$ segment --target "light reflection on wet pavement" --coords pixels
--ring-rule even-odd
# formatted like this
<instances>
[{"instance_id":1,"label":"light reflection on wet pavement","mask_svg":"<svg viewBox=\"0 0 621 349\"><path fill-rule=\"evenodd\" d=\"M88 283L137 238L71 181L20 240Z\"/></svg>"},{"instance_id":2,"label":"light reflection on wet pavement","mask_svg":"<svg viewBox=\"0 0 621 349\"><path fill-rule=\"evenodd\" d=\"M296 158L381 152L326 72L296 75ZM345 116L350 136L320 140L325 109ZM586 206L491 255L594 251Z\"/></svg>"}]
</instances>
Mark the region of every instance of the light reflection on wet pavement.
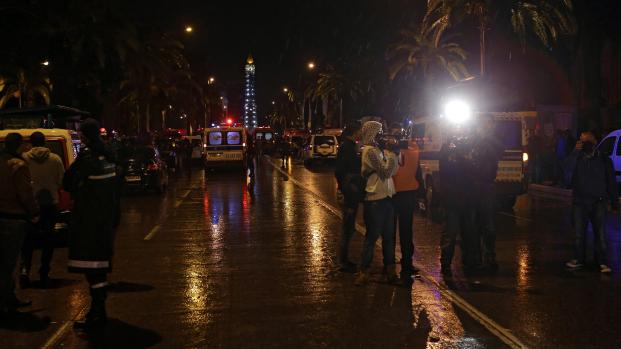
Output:
<instances>
[{"instance_id":1,"label":"light reflection on wet pavement","mask_svg":"<svg viewBox=\"0 0 621 349\"><path fill-rule=\"evenodd\" d=\"M54 322L43 330L31 333L0 330L0 348L38 347L57 334L61 334L53 347L148 347L176 348L249 347L318 347L341 348L363 347L458 348L503 348L505 344L449 299L431 282L417 280L411 290L382 283L380 259L376 257L371 284L363 288L353 287L354 275L335 272L334 253L340 230L340 219L320 202L337 207L335 186L330 166L322 166L309 170L294 162L285 170L294 180L288 180L264 159L257 171L256 183L249 188L247 179L236 172L204 174L196 169L190 178L179 174L165 197L133 195L123 200L124 217L117 239L117 252L112 280L116 288L109 298L109 315L114 319L104 335L82 336L61 328L87 306L86 290L79 277L64 273L66 250L57 253L54 276L68 280L63 286L52 290L24 290L22 294L33 299L37 314L49 316ZM447 287L533 348L613 347L621 345L611 323L619 321L619 273L604 279L594 272L566 273L561 263L570 256L571 244L565 203L521 197L516 211L507 213L521 218L498 215L500 271L495 275L464 275L457 265L454 279L443 282ZM417 216L415 230L417 264L431 277L443 281L438 272L439 236L441 227ZM352 241L352 259L360 255L362 236L358 234ZM620 249L619 234L612 234L610 249ZM617 232L620 220L615 216L611 224ZM619 252L612 259L619 270ZM294 181L312 191L303 190Z\"/></svg>"}]
</instances>

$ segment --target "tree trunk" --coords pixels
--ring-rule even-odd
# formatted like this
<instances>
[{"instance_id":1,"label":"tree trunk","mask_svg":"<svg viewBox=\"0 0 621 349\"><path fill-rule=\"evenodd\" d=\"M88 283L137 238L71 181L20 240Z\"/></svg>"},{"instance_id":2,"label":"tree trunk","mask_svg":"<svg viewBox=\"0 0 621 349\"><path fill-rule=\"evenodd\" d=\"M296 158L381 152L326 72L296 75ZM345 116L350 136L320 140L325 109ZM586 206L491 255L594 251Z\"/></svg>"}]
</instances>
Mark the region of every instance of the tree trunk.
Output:
<instances>
[{"instance_id":1,"label":"tree trunk","mask_svg":"<svg viewBox=\"0 0 621 349\"><path fill-rule=\"evenodd\" d=\"M486 32L485 34L486 28L484 19L480 19L480 25L479 29L480 33L480 74L481 77L485 76L486 72Z\"/></svg>"},{"instance_id":2,"label":"tree trunk","mask_svg":"<svg viewBox=\"0 0 621 349\"><path fill-rule=\"evenodd\" d=\"M148 133L150 130L150 104L151 103L147 102L145 108L145 128Z\"/></svg>"},{"instance_id":3,"label":"tree trunk","mask_svg":"<svg viewBox=\"0 0 621 349\"><path fill-rule=\"evenodd\" d=\"M339 103L339 127L342 128L343 128L343 99L341 96Z\"/></svg>"}]
</instances>

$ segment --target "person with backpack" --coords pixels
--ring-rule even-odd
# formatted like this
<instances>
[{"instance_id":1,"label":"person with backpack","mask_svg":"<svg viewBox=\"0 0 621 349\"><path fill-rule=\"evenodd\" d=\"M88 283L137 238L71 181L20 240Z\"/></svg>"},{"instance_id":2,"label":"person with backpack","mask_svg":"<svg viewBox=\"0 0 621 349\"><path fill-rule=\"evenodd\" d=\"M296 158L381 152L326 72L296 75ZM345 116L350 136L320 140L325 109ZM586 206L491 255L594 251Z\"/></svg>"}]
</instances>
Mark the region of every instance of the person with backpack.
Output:
<instances>
[{"instance_id":1,"label":"person with backpack","mask_svg":"<svg viewBox=\"0 0 621 349\"><path fill-rule=\"evenodd\" d=\"M355 232L355 223L359 205L364 198L365 193L364 188L365 184L360 174L361 168L361 160L356 148L356 142L360 137L360 124L357 120L347 124L343 131L342 135L343 139L339 146L336 163L335 175L339 189L343 195L344 201L342 207L343 220L342 221L342 228L337 255L339 267L342 271L355 272L356 264L349 260L349 244L351 239Z\"/></svg>"},{"instance_id":2,"label":"person with backpack","mask_svg":"<svg viewBox=\"0 0 621 349\"><path fill-rule=\"evenodd\" d=\"M610 274L612 269L608 266L607 255L606 219L609 203L614 211L619 211L619 205L618 188L615 173L611 159L604 154L596 150L597 140L593 132L588 131L582 133L574 151L571 156L575 159L575 167L572 180L573 196L573 220L575 229L574 250L574 258L566 263L567 267L574 270L582 268L586 261L586 243L587 228L590 222L593 228L595 257L601 273Z\"/></svg>"},{"instance_id":3,"label":"person with backpack","mask_svg":"<svg viewBox=\"0 0 621 349\"><path fill-rule=\"evenodd\" d=\"M362 286L369 282L369 269L372 262L376 241L381 235L382 239L383 260L387 281L396 284L399 280L396 274L394 241L394 210L391 199L395 192L394 184L392 178L396 174L398 167L397 155L391 150L383 149L383 139L381 138L382 124L376 121L366 121L362 128L362 140L364 145L361 162L361 175L366 180L364 203L364 220L366 228L366 232L359 271L355 281L355 285Z\"/></svg>"},{"instance_id":4,"label":"person with backpack","mask_svg":"<svg viewBox=\"0 0 621 349\"><path fill-rule=\"evenodd\" d=\"M64 173L64 166L60 157L52 152L45 145L45 137L42 133L37 131L30 135L31 150L22 155L28 165L31 175L33 190L34 195L40 207L40 218L37 229L41 234L42 239L41 264L39 272L41 287L45 288L49 286L49 273L54 250L53 236L58 213L57 206L59 202L59 191L62 186L62 181ZM32 262L32 257L34 246L34 236L27 237L22 250L22 260L20 282L23 288L30 284L29 276Z\"/></svg>"}]
</instances>

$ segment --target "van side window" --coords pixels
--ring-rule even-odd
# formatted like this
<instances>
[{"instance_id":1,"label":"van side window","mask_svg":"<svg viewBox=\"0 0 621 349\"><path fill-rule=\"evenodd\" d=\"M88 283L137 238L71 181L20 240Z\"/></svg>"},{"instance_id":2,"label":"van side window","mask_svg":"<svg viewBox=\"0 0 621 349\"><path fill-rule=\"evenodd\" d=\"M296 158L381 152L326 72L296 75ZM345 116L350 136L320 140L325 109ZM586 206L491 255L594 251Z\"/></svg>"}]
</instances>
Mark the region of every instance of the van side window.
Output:
<instances>
[{"instance_id":1,"label":"van side window","mask_svg":"<svg viewBox=\"0 0 621 349\"><path fill-rule=\"evenodd\" d=\"M621 137L619 138L618 138L616 154L617 156L621 156Z\"/></svg>"},{"instance_id":2,"label":"van side window","mask_svg":"<svg viewBox=\"0 0 621 349\"><path fill-rule=\"evenodd\" d=\"M601 143L598 149L601 153L607 156L611 156L613 153L615 142L616 144L617 137L608 137Z\"/></svg>"}]
</instances>

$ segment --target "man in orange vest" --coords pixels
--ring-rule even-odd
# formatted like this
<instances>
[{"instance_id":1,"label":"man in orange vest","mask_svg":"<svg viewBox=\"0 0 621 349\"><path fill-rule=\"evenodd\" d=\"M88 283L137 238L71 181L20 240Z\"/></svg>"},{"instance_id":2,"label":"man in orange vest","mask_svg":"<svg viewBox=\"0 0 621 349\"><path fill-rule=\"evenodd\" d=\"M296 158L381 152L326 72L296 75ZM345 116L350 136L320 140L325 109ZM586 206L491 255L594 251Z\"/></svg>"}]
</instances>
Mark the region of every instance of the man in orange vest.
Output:
<instances>
[{"instance_id":1,"label":"man in orange vest","mask_svg":"<svg viewBox=\"0 0 621 349\"><path fill-rule=\"evenodd\" d=\"M395 209L395 224L398 220L398 227L401 250L401 280L407 286L412 284L412 276L417 277L419 271L413 266L412 261L414 251L413 236L413 217L418 198L423 190L422 172L420 168L419 153L418 144L413 140L399 142L400 151L398 171L393 178L396 193L393 198L393 202Z\"/></svg>"}]
</instances>

